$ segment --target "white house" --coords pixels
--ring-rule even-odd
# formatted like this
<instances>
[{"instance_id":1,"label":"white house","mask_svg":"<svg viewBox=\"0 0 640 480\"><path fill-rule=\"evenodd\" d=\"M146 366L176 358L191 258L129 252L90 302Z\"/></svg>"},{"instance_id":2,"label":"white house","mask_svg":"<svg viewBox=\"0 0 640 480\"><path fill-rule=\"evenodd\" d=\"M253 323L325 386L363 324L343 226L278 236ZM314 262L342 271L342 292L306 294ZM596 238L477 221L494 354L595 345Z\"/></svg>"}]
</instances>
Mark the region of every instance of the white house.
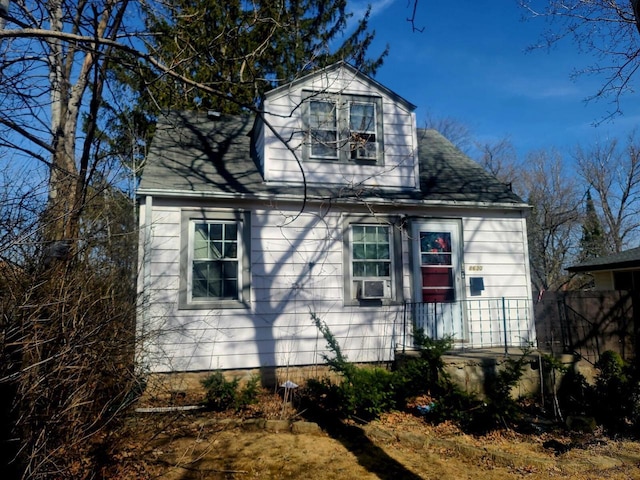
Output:
<instances>
[{"instance_id":1,"label":"white house","mask_svg":"<svg viewBox=\"0 0 640 480\"><path fill-rule=\"evenodd\" d=\"M418 129L412 104L347 64L338 63L269 92L262 103L263 116L228 117L210 113L176 112L160 119L139 189L141 246L140 312L138 328L140 350L150 371L189 371L321 364L327 345L310 318L313 313L327 324L351 362L391 361L398 349L411 348L413 327L422 327L432 338L452 334L458 347L520 346L535 341L526 232L527 204L433 130Z\"/></svg>"}]
</instances>

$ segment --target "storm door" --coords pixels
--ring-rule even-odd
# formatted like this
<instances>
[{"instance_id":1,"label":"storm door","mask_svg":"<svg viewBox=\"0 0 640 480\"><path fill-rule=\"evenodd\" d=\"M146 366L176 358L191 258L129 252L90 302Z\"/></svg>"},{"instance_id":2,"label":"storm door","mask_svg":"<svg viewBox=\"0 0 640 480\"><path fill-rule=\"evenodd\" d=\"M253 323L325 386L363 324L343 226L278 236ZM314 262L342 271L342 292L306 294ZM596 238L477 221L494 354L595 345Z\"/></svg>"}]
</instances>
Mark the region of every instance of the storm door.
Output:
<instances>
[{"instance_id":1,"label":"storm door","mask_svg":"<svg viewBox=\"0 0 640 480\"><path fill-rule=\"evenodd\" d=\"M446 336L453 336L456 341L464 340L466 330L466 325L464 320L461 260L460 223L453 220L433 220L414 223L412 228L414 283L414 293L413 314L415 327L423 329L425 334L434 339L440 339Z\"/></svg>"}]
</instances>

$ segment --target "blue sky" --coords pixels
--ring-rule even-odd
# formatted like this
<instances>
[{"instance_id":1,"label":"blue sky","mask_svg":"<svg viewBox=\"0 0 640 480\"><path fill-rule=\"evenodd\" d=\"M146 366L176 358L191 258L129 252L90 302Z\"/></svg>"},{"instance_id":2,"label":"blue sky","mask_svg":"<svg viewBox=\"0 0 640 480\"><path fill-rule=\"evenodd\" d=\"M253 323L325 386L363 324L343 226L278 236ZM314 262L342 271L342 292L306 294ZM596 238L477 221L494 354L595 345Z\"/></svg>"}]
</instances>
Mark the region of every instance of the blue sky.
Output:
<instances>
[{"instance_id":1,"label":"blue sky","mask_svg":"<svg viewBox=\"0 0 640 480\"><path fill-rule=\"evenodd\" d=\"M640 120L640 103L635 95L624 96L621 106L624 115L594 127L613 108L608 99L586 103L584 98L594 94L603 78L589 77L570 78L573 69L590 64L593 59L579 52L569 41L549 52L545 50L527 51L527 47L537 42L548 25L542 19L523 21L523 12L515 0L471 1L420 1L416 18L416 26L424 29L422 33L413 32L407 19L411 13L410 0L378 0L373 3L371 28L376 30L376 41L371 52L381 52L386 44L390 45L390 53L375 79L417 106L416 114L420 125L429 114L435 117L452 117L467 125L479 141L488 142L508 137L516 148L520 157L533 150L554 147L568 155L577 144L588 145L597 139L616 137L623 139ZM356 1L350 4L356 16L367 3Z\"/></svg>"}]
</instances>

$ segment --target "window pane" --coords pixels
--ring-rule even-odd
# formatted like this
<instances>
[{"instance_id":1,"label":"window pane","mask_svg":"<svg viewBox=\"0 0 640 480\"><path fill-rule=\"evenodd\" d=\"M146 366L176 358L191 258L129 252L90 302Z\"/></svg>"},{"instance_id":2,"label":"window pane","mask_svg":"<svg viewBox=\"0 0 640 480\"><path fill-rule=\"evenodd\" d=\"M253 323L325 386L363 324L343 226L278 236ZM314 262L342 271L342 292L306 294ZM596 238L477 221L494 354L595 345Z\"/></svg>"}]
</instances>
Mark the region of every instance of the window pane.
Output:
<instances>
[{"instance_id":1,"label":"window pane","mask_svg":"<svg viewBox=\"0 0 640 480\"><path fill-rule=\"evenodd\" d=\"M337 158L337 131L313 130L311 133L311 155L326 157Z\"/></svg>"},{"instance_id":2,"label":"window pane","mask_svg":"<svg viewBox=\"0 0 640 480\"><path fill-rule=\"evenodd\" d=\"M209 254L210 254L209 258L212 259L218 259L222 258L222 253L223 243L219 241L214 241L210 242L210 250Z\"/></svg>"},{"instance_id":3,"label":"window pane","mask_svg":"<svg viewBox=\"0 0 640 480\"><path fill-rule=\"evenodd\" d=\"M421 237L420 239L422 252L451 252L451 234L448 232L421 232Z\"/></svg>"},{"instance_id":4,"label":"window pane","mask_svg":"<svg viewBox=\"0 0 640 480\"><path fill-rule=\"evenodd\" d=\"M233 280L225 280L223 284L224 291L223 292L222 297L227 298L238 298L238 285L237 281Z\"/></svg>"},{"instance_id":5,"label":"window pane","mask_svg":"<svg viewBox=\"0 0 640 480\"><path fill-rule=\"evenodd\" d=\"M204 259L208 258L208 238L209 240L208 225L206 224L196 224L194 230L194 258L199 259Z\"/></svg>"},{"instance_id":6,"label":"window pane","mask_svg":"<svg viewBox=\"0 0 640 480\"><path fill-rule=\"evenodd\" d=\"M192 296L195 298L202 298L219 297L221 293L221 264L217 262L194 262L193 269L193 289Z\"/></svg>"},{"instance_id":7,"label":"window pane","mask_svg":"<svg viewBox=\"0 0 640 480\"><path fill-rule=\"evenodd\" d=\"M375 131L375 105L366 103L352 103L350 109L350 117L349 126L350 130L360 132L371 132Z\"/></svg>"},{"instance_id":8,"label":"window pane","mask_svg":"<svg viewBox=\"0 0 640 480\"><path fill-rule=\"evenodd\" d=\"M237 238L237 225L235 224L225 224L225 240L229 241L232 240L236 240Z\"/></svg>"},{"instance_id":9,"label":"window pane","mask_svg":"<svg viewBox=\"0 0 640 480\"><path fill-rule=\"evenodd\" d=\"M356 277L361 277L365 276L365 266L366 264L362 262L354 262L353 265L353 275Z\"/></svg>"},{"instance_id":10,"label":"window pane","mask_svg":"<svg viewBox=\"0 0 640 480\"><path fill-rule=\"evenodd\" d=\"M349 111L349 125L350 159L371 159L375 160L377 158L376 125L375 103L351 103Z\"/></svg>"},{"instance_id":11,"label":"window pane","mask_svg":"<svg viewBox=\"0 0 640 480\"><path fill-rule=\"evenodd\" d=\"M223 277L226 279L232 279L237 280L237 276L238 266L236 262L232 262L228 261L226 262L222 262L222 266Z\"/></svg>"},{"instance_id":12,"label":"window pane","mask_svg":"<svg viewBox=\"0 0 640 480\"><path fill-rule=\"evenodd\" d=\"M375 258L378 259L389 259L390 257L389 245L387 244L385 245L377 245L377 253Z\"/></svg>"},{"instance_id":13,"label":"window pane","mask_svg":"<svg viewBox=\"0 0 640 480\"><path fill-rule=\"evenodd\" d=\"M232 259L237 258L237 242L230 242L225 244L224 249L224 258Z\"/></svg>"},{"instance_id":14,"label":"window pane","mask_svg":"<svg viewBox=\"0 0 640 480\"><path fill-rule=\"evenodd\" d=\"M352 228L352 232L353 242L360 242L364 241L364 233L365 227L361 226L353 226Z\"/></svg>"},{"instance_id":15,"label":"window pane","mask_svg":"<svg viewBox=\"0 0 640 480\"><path fill-rule=\"evenodd\" d=\"M368 279L375 278L390 278L391 274L390 241L389 237L390 231L389 227L374 225L353 225L351 228L352 273L354 278L354 285L358 284L358 278ZM354 292L354 298L357 298L357 292Z\"/></svg>"},{"instance_id":16,"label":"window pane","mask_svg":"<svg viewBox=\"0 0 640 480\"><path fill-rule=\"evenodd\" d=\"M310 130L311 156L315 156L333 158L338 158L337 121L336 106L334 102L322 101L311 101L309 104L309 124Z\"/></svg>"},{"instance_id":17,"label":"window pane","mask_svg":"<svg viewBox=\"0 0 640 480\"><path fill-rule=\"evenodd\" d=\"M311 128L313 129L336 130L336 114L335 103L323 101L311 101L309 105L310 119L309 123Z\"/></svg>"},{"instance_id":18,"label":"window pane","mask_svg":"<svg viewBox=\"0 0 640 480\"><path fill-rule=\"evenodd\" d=\"M369 243L374 243L377 241L378 237L376 229L376 227L365 227L364 226L365 230L363 241Z\"/></svg>"},{"instance_id":19,"label":"window pane","mask_svg":"<svg viewBox=\"0 0 640 480\"><path fill-rule=\"evenodd\" d=\"M223 230L223 225L221 224L208 224L209 230L209 238L212 240L222 240L223 236L222 234Z\"/></svg>"},{"instance_id":20,"label":"window pane","mask_svg":"<svg viewBox=\"0 0 640 480\"><path fill-rule=\"evenodd\" d=\"M379 268L378 269L378 276L389 277L390 277L390 262L384 262L378 264Z\"/></svg>"},{"instance_id":21,"label":"window pane","mask_svg":"<svg viewBox=\"0 0 640 480\"><path fill-rule=\"evenodd\" d=\"M377 159L377 149L376 136L372 134L351 133L351 143L350 147L352 159Z\"/></svg>"}]
</instances>

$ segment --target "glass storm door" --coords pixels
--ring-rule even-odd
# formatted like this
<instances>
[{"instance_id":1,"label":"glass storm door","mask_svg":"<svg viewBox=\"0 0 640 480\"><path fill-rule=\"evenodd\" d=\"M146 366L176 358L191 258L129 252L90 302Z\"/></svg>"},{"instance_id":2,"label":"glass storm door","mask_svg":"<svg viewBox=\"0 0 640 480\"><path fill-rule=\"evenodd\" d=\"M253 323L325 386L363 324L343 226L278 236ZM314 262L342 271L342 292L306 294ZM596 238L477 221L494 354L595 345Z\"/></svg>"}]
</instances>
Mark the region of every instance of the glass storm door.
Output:
<instances>
[{"instance_id":1,"label":"glass storm door","mask_svg":"<svg viewBox=\"0 0 640 480\"><path fill-rule=\"evenodd\" d=\"M422 328L427 336L437 340L450 335L459 341L464 339L466 329L462 309L462 286L459 221L435 220L415 223L412 229L412 240L414 244L414 319L416 328Z\"/></svg>"}]
</instances>

